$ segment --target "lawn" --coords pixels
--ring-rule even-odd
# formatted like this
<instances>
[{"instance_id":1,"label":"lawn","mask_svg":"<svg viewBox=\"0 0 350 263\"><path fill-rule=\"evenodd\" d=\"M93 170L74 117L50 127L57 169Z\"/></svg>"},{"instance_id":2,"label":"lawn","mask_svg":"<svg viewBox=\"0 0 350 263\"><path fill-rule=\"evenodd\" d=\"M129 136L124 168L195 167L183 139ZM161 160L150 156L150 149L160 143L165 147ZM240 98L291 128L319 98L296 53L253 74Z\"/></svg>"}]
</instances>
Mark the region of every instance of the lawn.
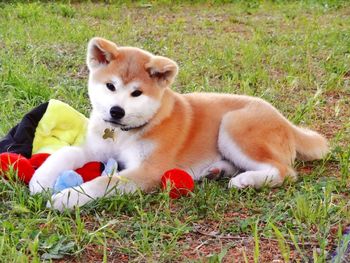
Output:
<instances>
[{"instance_id":1,"label":"lawn","mask_svg":"<svg viewBox=\"0 0 350 263\"><path fill-rule=\"evenodd\" d=\"M342 230L350 224L349 190L350 184L350 5L344 1L311 1L235 1L223 5L216 2L189 4L149 3L145 1L124 4L84 3L0 3L0 137L4 136L30 109L52 98L62 100L88 116L90 107L87 95L87 69L85 65L86 45L92 36L102 36L121 45L136 46L173 59L180 65L179 76L173 88L179 92L208 91L254 95L265 99L275 106L294 123L310 127L322 133L330 140L331 152L324 160L312 162L295 162L300 177L296 184L287 183L279 189L245 190L227 189L228 180L198 182L192 197L170 200L167 193L157 192L149 194L139 193L102 199L74 211L61 213L45 208L47 196L30 196L27 186L13 180L0 180L0 262L38 262L42 260L54 260L74 262L268 262L275 260L301 262L324 262L330 259L332 252L342 240Z\"/></svg>"}]
</instances>

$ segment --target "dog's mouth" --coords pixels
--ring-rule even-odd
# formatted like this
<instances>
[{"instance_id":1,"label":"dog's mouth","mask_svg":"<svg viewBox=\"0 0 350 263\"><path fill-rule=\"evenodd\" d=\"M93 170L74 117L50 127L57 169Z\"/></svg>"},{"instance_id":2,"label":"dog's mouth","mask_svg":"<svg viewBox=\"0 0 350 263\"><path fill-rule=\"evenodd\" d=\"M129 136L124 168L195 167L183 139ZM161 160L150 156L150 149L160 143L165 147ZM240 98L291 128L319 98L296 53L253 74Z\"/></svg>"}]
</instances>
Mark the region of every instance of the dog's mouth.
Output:
<instances>
[{"instance_id":1,"label":"dog's mouth","mask_svg":"<svg viewBox=\"0 0 350 263\"><path fill-rule=\"evenodd\" d=\"M136 126L128 126L119 122L112 120L104 120L104 121L120 127L121 130L124 131L128 131L136 129L140 129L144 127L149 123L147 122L144 123L144 124Z\"/></svg>"},{"instance_id":2,"label":"dog's mouth","mask_svg":"<svg viewBox=\"0 0 350 263\"><path fill-rule=\"evenodd\" d=\"M116 121L112 120L108 120L104 119L104 121L110 123L114 125L119 126L121 127L126 126L126 125Z\"/></svg>"}]
</instances>

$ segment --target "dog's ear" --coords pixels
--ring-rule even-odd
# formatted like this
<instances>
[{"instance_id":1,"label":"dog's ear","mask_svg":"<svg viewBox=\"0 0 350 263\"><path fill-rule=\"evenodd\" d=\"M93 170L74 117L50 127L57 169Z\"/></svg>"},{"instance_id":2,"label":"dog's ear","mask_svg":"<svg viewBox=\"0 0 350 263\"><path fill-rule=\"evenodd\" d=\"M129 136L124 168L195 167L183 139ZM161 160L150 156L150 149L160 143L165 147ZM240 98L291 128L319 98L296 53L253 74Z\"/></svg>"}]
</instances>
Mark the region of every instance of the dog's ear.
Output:
<instances>
[{"instance_id":1,"label":"dog's ear","mask_svg":"<svg viewBox=\"0 0 350 263\"><path fill-rule=\"evenodd\" d=\"M167 87L171 85L173 83L178 72L178 68L177 63L165 57L159 56L155 56L150 59L152 60L145 65L146 69L146 70L149 74L151 78L157 80L158 84L162 87Z\"/></svg>"},{"instance_id":2,"label":"dog's ear","mask_svg":"<svg viewBox=\"0 0 350 263\"><path fill-rule=\"evenodd\" d=\"M93 70L99 67L104 65L108 65L111 61L117 57L118 53L118 49L116 44L103 38L95 37L90 40L88 45L87 56L87 65L89 69L89 70Z\"/></svg>"}]
</instances>

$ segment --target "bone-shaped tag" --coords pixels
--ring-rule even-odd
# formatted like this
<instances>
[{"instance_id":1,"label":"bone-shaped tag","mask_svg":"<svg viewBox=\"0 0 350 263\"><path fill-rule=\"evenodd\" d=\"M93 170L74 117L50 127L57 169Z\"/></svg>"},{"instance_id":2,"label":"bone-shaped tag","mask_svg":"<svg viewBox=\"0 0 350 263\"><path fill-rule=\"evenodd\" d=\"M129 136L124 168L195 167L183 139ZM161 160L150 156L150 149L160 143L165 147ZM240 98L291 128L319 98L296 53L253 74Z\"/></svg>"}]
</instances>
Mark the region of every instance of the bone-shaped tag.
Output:
<instances>
[{"instance_id":1,"label":"bone-shaped tag","mask_svg":"<svg viewBox=\"0 0 350 263\"><path fill-rule=\"evenodd\" d=\"M106 128L104 131L104 133L102 137L104 140L105 138L105 140L110 138L111 139L114 141L115 137L115 130L113 129Z\"/></svg>"}]
</instances>

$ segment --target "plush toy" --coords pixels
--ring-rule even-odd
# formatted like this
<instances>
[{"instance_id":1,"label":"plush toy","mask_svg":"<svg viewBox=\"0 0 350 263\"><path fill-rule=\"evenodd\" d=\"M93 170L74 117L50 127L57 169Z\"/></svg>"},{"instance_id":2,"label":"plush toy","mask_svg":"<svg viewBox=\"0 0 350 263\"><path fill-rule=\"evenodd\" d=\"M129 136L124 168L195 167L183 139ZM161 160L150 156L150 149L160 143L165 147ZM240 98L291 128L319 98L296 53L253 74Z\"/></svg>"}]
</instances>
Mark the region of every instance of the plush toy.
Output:
<instances>
[{"instance_id":1,"label":"plush toy","mask_svg":"<svg viewBox=\"0 0 350 263\"><path fill-rule=\"evenodd\" d=\"M54 185L54 193L60 192L61 191L67 188L78 186L84 183L83 179L81 175L75 171L71 170L69 170L61 173L57 179Z\"/></svg>"},{"instance_id":2,"label":"plush toy","mask_svg":"<svg viewBox=\"0 0 350 263\"><path fill-rule=\"evenodd\" d=\"M161 179L161 185L163 190L167 189L168 185L170 185L170 190L169 194L172 199L176 199L182 196L186 196L191 192L194 190L194 181L192 177L186 172L180 169L173 169L164 173L164 174Z\"/></svg>"},{"instance_id":3,"label":"plush toy","mask_svg":"<svg viewBox=\"0 0 350 263\"><path fill-rule=\"evenodd\" d=\"M56 180L55 184L53 189L55 193L59 192L67 188L75 187L80 185L93 179L101 175L101 163L97 162L90 162L92 163L88 163L81 168L78 169L74 171L72 170L65 171L60 174Z\"/></svg>"},{"instance_id":4,"label":"plush toy","mask_svg":"<svg viewBox=\"0 0 350 263\"><path fill-rule=\"evenodd\" d=\"M93 178L91 177L84 177L84 173L82 173L82 170L87 169L91 166L93 171L94 167L92 165L95 163L89 163L82 168L78 169L75 171L66 171L60 174L56 181L54 188L54 192L58 192L63 190L67 188L79 186L84 182L90 181L100 175L105 176L111 176L115 175L118 171L118 163L114 159L110 158L104 165L104 169L103 172L95 173ZM172 199L176 199L182 196L186 196L193 191L194 187L194 182L191 176L186 172L182 170L178 169L173 169L164 173L161 180L163 190L167 189L167 185L170 184L170 190L169 194Z\"/></svg>"},{"instance_id":5,"label":"plush toy","mask_svg":"<svg viewBox=\"0 0 350 263\"><path fill-rule=\"evenodd\" d=\"M86 182L92 180L97 177L101 175L105 168L104 164L100 162L89 162L82 167L75 170L75 172L79 174L82 178L84 182Z\"/></svg>"},{"instance_id":6,"label":"plush toy","mask_svg":"<svg viewBox=\"0 0 350 263\"><path fill-rule=\"evenodd\" d=\"M54 188L54 192L58 192L63 190L67 188L79 186L84 182L86 182L95 178L98 176L111 176L115 175L118 171L118 163L114 159L110 158L105 164L104 162L104 168L103 172L96 173L94 178L88 177L84 177L84 173L81 173L81 171L88 168L90 164L85 165L83 168L78 169L75 171L66 171L60 174L56 181ZM167 185L170 184L170 190L169 194L172 199L176 199L182 196L186 196L193 191L194 187L194 182L191 176L186 172L182 170L178 169L173 169L164 173L161 180L163 190L167 189Z\"/></svg>"},{"instance_id":7,"label":"plush toy","mask_svg":"<svg viewBox=\"0 0 350 263\"><path fill-rule=\"evenodd\" d=\"M118 164L116 160L112 158L109 158L107 162L105 164L105 168L103 172L102 173L103 176L111 176L115 175L118 171Z\"/></svg>"},{"instance_id":8,"label":"plush toy","mask_svg":"<svg viewBox=\"0 0 350 263\"><path fill-rule=\"evenodd\" d=\"M66 171L60 174L54 185L54 192L58 192L68 188L78 186L99 176L114 176L118 171L118 164L115 160L111 158L105 164L100 162L89 162L79 169ZM28 185L35 171L50 155L42 153L32 155L31 159L28 159L19 154L13 153L2 153L0 156L0 175L6 176L6 173L12 169L16 172L20 180ZM167 189L167 185L170 185L170 190L169 194L171 198L176 199L182 196L187 196L194 188L194 182L191 176L185 171L178 169L173 169L164 173L161 180L162 190Z\"/></svg>"},{"instance_id":9,"label":"plush toy","mask_svg":"<svg viewBox=\"0 0 350 263\"><path fill-rule=\"evenodd\" d=\"M19 154L11 153L3 153L1 154L0 155L0 175L5 176L6 176L6 172L12 169L17 173L19 179L27 184L28 184L33 175L35 171L32 165L28 159Z\"/></svg>"},{"instance_id":10,"label":"plush toy","mask_svg":"<svg viewBox=\"0 0 350 263\"><path fill-rule=\"evenodd\" d=\"M30 159L28 159L19 154L13 153L2 153L0 156L0 175L5 176L8 171L12 169L17 173L19 179L28 185L36 169L38 169L41 165L50 155L42 153L38 154L34 154ZM89 162L82 167L76 170L76 173L82 178L83 182L89 181L101 175L104 170L104 164L99 162ZM67 174L62 178L60 180L60 184L65 185L69 187L77 186L76 179L69 178ZM71 174L68 170L68 174ZM66 184L65 179L67 182Z\"/></svg>"},{"instance_id":11,"label":"plush toy","mask_svg":"<svg viewBox=\"0 0 350 263\"><path fill-rule=\"evenodd\" d=\"M40 153L32 155L30 159L29 160L29 161L34 169L35 170L39 168L50 155L51 154L45 153Z\"/></svg>"},{"instance_id":12,"label":"plush toy","mask_svg":"<svg viewBox=\"0 0 350 263\"><path fill-rule=\"evenodd\" d=\"M87 163L83 167L78 169L74 171L70 170L62 172L57 179L54 186L54 193L59 192L67 188L75 187L80 185L85 182L92 180L97 177L102 175L103 176L113 176L118 170L118 163L114 159L110 158L106 163L94 162Z\"/></svg>"},{"instance_id":13,"label":"plush toy","mask_svg":"<svg viewBox=\"0 0 350 263\"><path fill-rule=\"evenodd\" d=\"M6 176L7 172L12 169L16 172L20 180L28 184L34 173L49 156L60 148L71 145L81 145L84 140L88 123L88 119L70 106L60 101L55 100L51 100L42 104L27 113L17 125L13 127L5 137L0 139L0 176ZM84 182L91 180L99 176L104 169L104 165L99 162L91 162L76 170L77 174L79 174ZM63 184L67 180L67 186L77 184L77 180L65 175L58 182ZM69 171L68 174L73 174Z\"/></svg>"},{"instance_id":14,"label":"plush toy","mask_svg":"<svg viewBox=\"0 0 350 263\"><path fill-rule=\"evenodd\" d=\"M99 176L111 176L115 175L118 171L118 163L114 159L110 158L104 165L104 169L101 175L101 172L97 173L96 167L92 167L94 163L89 163L83 167L74 171L73 170L62 172L55 182L54 189L54 193L59 192L67 188L74 187L78 186L85 182L89 181ZM167 189L167 185L170 185L170 190L169 194L172 199L176 199L182 196L186 196L193 191L194 187L194 182L191 176L186 172L182 170L178 169L173 169L164 173L164 174L161 180L163 190ZM90 167L96 171L95 177L84 177L83 171Z\"/></svg>"}]
</instances>

